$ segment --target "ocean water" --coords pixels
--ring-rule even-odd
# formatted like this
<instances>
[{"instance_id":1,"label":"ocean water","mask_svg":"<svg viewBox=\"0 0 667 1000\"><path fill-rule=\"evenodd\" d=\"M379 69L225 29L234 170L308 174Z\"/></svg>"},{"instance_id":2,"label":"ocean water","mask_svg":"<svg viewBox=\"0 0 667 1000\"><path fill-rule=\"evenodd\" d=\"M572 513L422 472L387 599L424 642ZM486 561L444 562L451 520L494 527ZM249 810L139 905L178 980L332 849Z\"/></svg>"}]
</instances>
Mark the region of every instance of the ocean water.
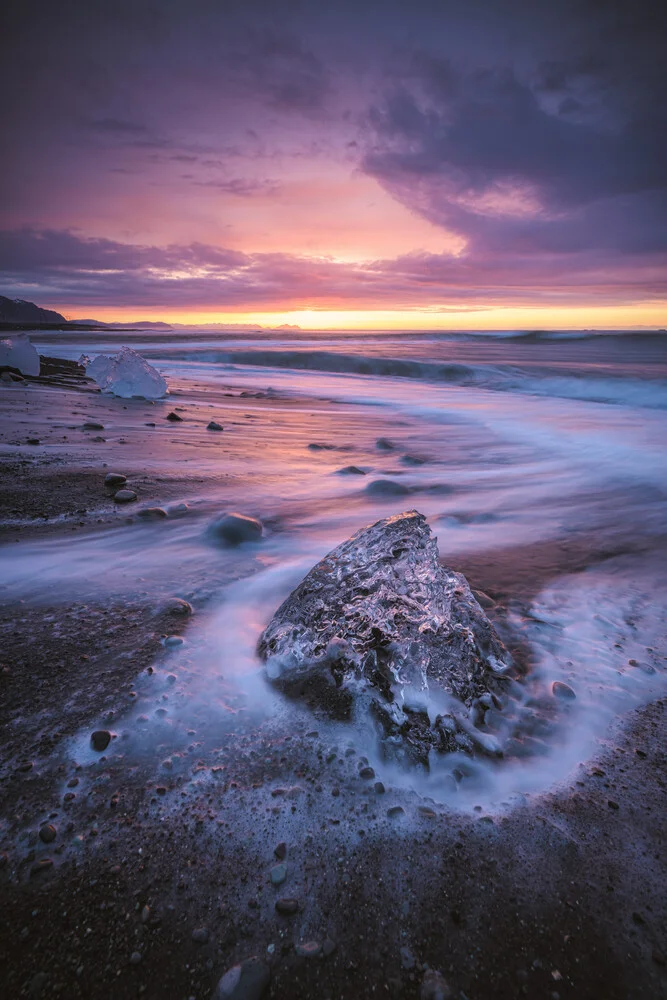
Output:
<instances>
[{"instance_id":1,"label":"ocean water","mask_svg":"<svg viewBox=\"0 0 667 1000\"><path fill-rule=\"evenodd\" d=\"M10 592L40 600L99 593L161 595L173 593L201 604L182 648L164 654L153 675L138 680L136 704L116 723L126 757L178 757L197 732L199 761L217 760L221 733L250 732L258 747L278 733L317 727L321 740L337 748L351 745L373 762L380 777L464 809L483 801L489 807L557 786L607 738L616 719L667 691L667 335L641 333L494 335L264 332L244 335L186 331L166 335L80 332L37 337L40 353L71 358L116 350L127 342L167 376L171 396L152 407L140 401L106 400L104 462L190 478L179 499L189 505L188 515L156 524L124 523L114 529L20 544L0 566L0 580ZM266 685L255 652L258 635L282 600L321 556L366 523L411 507L427 515L443 560L457 570L472 566L478 580L500 593L498 623L531 651L525 686L526 712L550 698L552 681L563 680L576 691L576 701L554 707L552 725L535 724L526 754L490 761L433 760L429 773L402 772L380 759L373 729L365 718L346 725L310 719L305 709L286 702ZM221 551L205 533L210 519L226 509L261 517L266 535L260 544ZM404 486L404 495L378 495L367 487L381 478ZM148 444L133 448L133 435L148 419L158 423ZM76 760L88 761L87 732L69 748ZM78 445L77 461L93 467L101 456ZM175 406L183 407L184 423L170 426L162 418ZM209 418L225 424L223 435L205 432Z\"/></svg>"}]
</instances>

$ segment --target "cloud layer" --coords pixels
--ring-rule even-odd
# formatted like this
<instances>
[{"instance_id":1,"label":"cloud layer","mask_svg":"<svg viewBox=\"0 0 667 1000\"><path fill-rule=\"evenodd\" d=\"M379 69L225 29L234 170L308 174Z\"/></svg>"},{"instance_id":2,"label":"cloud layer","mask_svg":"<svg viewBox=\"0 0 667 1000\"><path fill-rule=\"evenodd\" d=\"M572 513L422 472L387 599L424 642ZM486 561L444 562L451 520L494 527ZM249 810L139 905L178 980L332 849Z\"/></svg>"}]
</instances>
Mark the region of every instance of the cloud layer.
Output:
<instances>
[{"instance_id":1,"label":"cloud layer","mask_svg":"<svg viewBox=\"0 0 667 1000\"><path fill-rule=\"evenodd\" d=\"M441 2L388 0L313 6L286 0L191 0L118 0L113 4L25 0L8 11L0 62L6 105L0 279L9 294L31 295L51 305L233 308L330 306L447 307L458 302L636 302L666 297L663 278L667 256L667 87L665 14L650 0L445 0ZM22 62L27 45L32 56L29 74ZM391 250L382 248L391 227Z\"/></svg>"}]
</instances>

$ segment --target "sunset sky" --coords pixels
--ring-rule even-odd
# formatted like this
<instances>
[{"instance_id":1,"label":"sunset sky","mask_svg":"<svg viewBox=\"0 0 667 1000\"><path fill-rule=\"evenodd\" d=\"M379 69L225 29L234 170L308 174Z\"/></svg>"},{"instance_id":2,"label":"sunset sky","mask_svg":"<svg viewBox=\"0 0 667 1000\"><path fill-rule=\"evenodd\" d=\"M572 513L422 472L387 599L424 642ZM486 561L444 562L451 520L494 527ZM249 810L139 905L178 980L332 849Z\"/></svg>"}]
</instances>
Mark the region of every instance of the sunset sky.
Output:
<instances>
[{"instance_id":1,"label":"sunset sky","mask_svg":"<svg viewBox=\"0 0 667 1000\"><path fill-rule=\"evenodd\" d=\"M655 0L409 0L314 2L203 0L21 0L6 13L2 39L3 173L0 231L0 292L80 317L210 322L297 323L305 327L466 328L663 326L667 324L667 69L664 15Z\"/></svg>"}]
</instances>

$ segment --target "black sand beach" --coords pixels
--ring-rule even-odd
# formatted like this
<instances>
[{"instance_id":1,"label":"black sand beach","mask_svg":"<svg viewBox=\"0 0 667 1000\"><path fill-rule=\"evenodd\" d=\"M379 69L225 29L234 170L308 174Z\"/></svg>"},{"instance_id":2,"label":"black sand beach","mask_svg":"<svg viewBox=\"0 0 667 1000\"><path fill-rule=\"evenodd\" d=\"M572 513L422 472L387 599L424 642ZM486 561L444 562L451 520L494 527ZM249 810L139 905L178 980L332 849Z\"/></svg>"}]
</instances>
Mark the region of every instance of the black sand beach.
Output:
<instances>
[{"instance_id":1,"label":"black sand beach","mask_svg":"<svg viewBox=\"0 0 667 1000\"><path fill-rule=\"evenodd\" d=\"M225 970L255 955L269 978L269 998L515 998L643 998L664 996L667 971L665 826L667 703L660 689L625 702L591 734L589 751L559 772L560 743L534 739L529 762L536 775L543 757L545 778L533 791L485 787L456 807L434 782L405 780L377 761L356 730L336 729L301 706L266 700L227 671L235 580L260 582L298 547L300 563L253 611L256 630L327 544L385 513L427 503L443 560L482 593L489 618L529 673L545 660L535 636L556 628L539 604L560 581L616 581L619 589L642 568L623 635L609 613L609 650L654 684L665 672L664 614L648 638L647 614L664 605L664 593L646 597L647 571L665 559L664 497L657 485L617 480L603 488L577 486L570 501L556 486L561 523L543 532L502 527L491 546L476 534L503 506L480 482L479 521L466 522L472 496L453 472L486 462L501 470L510 453L500 431L481 444L477 428L446 423L448 455L416 438L411 415L334 397L331 384L294 394L269 374L247 371L207 384L190 375L157 404L106 397L71 368L65 385L49 380L0 386L2 581L0 620L0 815L0 979L6 997L209 998ZM335 469L353 464L405 481L397 453L379 459L375 442L387 437L404 453L443 461L448 491L406 473L415 496L372 502L355 491L333 501L309 482L342 483ZM266 544L222 552L205 541L205 525L218 511L232 508L264 519ZM103 479L108 472L123 473L139 499L118 504ZM90 750L91 733L109 731L109 748ZM147 715L161 712L173 730L153 729ZM167 604L174 596L191 603L192 613L180 614ZM447 538L468 522L474 527L447 551ZM360 766L374 766L378 783L360 777ZM226 427L218 437L205 428L212 418ZM229 605L225 634L215 617ZM591 661L608 656L595 639ZM147 508L163 508L151 521L138 515ZM227 652L211 666L215 643ZM571 681L581 697L587 681Z\"/></svg>"}]
</instances>

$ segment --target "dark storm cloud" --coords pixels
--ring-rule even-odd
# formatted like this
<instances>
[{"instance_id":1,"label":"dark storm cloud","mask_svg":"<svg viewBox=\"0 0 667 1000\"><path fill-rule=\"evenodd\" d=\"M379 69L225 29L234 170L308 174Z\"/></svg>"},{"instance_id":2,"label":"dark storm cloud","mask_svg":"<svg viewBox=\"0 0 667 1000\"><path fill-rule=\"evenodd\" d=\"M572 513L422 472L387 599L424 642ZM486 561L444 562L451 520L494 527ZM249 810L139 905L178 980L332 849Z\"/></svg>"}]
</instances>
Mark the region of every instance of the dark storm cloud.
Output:
<instances>
[{"instance_id":1,"label":"dark storm cloud","mask_svg":"<svg viewBox=\"0 0 667 1000\"><path fill-rule=\"evenodd\" d=\"M664 21L642 3L632 12L624 3L576 5L589 18L581 23L580 51L562 57L464 69L429 48L411 54L369 113L364 168L394 195L432 221L458 232L469 240L469 253L482 253L497 249L572 252L587 248L607 248L629 253L661 251L667 247L667 72L664 57Z\"/></svg>"},{"instance_id":2,"label":"dark storm cloud","mask_svg":"<svg viewBox=\"0 0 667 1000\"><path fill-rule=\"evenodd\" d=\"M68 232L22 230L0 232L0 278L9 295L24 296L28 290L56 306L77 302L92 306L130 305L220 309L233 308L337 307L342 306L411 308L426 303L447 308L453 303L481 308L504 302L513 303L516 296L515 259L498 256L481 261L436 254L411 254L392 260L351 263L280 253L248 254L200 244L153 247L80 237ZM568 255L541 257L528 254L522 261L522 285L539 303L588 303L601 297L621 302L633 297L652 298L664 292L665 256L660 267L649 268L645 259L618 270L618 261L580 253L575 267Z\"/></svg>"},{"instance_id":3,"label":"dark storm cloud","mask_svg":"<svg viewBox=\"0 0 667 1000\"><path fill-rule=\"evenodd\" d=\"M525 288L527 302L548 294L550 275L558 294L584 300L585 288L607 289L608 296L661 294L660 272L667 250L667 68L664 6L649 0L396 0L340 1L330 5L283 0L86 0L23 0L10 6L2 39L3 123L8 152L3 166L10 232L0 250L9 284L41 283L63 297L79 289L85 301L113 303L115 295L184 296L193 304L246 297L249 305L279 295L313 301L342 296L389 301L392 281L398 302L428 302L424 296L502 296ZM130 205L146 211L141 232L162 231L159 190L169 202L169 220L177 219L180 192L212 191L211 210L228 195L249 200L287 191L297 158L302 182L326 173L328 159L373 176L395 200L466 242L460 257L408 254L397 260L359 266L250 252L238 258L195 241L156 247L88 238L87 217L119 219L115 233L135 228ZM173 231L198 233L187 196ZM271 161L269 179L256 176L259 160ZM168 165L188 164L188 174L169 175ZM239 231L243 232L243 214L236 202Z\"/></svg>"}]
</instances>

